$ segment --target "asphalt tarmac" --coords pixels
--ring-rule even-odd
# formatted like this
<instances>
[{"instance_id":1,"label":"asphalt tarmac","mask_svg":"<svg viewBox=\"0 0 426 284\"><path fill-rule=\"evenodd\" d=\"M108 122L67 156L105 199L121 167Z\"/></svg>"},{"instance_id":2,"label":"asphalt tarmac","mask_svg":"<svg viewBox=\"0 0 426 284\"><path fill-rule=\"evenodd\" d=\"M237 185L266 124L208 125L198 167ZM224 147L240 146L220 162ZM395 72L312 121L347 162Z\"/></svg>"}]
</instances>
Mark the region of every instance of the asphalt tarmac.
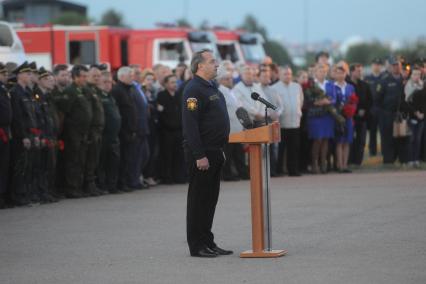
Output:
<instances>
[{"instance_id":1,"label":"asphalt tarmac","mask_svg":"<svg viewBox=\"0 0 426 284\"><path fill-rule=\"evenodd\" d=\"M214 227L217 243L223 248L235 250L234 255L207 259L189 257L185 235L186 185L160 186L132 193L74 200L65 200L55 204L0 210L0 284L22 284L31 283L49 284L164 283L345 283L382 283L391 284L426 283L426 171L400 171L368 172L360 171L352 174L332 174L294 178L284 177L272 179L272 240L274 249L288 249L288 255L274 259L240 259L238 253L251 248L251 235L249 182L223 182Z\"/></svg>"}]
</instances>

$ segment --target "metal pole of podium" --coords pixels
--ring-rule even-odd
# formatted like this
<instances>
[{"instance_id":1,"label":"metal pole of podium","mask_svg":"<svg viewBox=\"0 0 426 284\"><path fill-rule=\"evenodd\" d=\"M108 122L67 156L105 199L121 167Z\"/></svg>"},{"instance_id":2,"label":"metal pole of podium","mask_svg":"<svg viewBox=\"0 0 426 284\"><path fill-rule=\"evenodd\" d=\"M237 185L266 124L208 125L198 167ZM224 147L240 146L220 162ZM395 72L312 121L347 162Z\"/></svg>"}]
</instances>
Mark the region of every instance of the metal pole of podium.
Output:
<instances>
[{"instance_id":1,"label":"metal pole of podium","mask_svg":"<svg viewBox=\"0 0 426 284\"><path fill-rule=\"evenodd\" d=\"M264 150L264 155L263 159L264 163L264 172L263 176L264 184L264 201L265 229L266 251L272 251L272 242L271 235L272 237L271 218L270 192L270 186L269 188L270 180L270 161L269 144L263 144ZM267 107L265 107L265 122L268 126L268 118Z\"/></svg>"}]
</instances>

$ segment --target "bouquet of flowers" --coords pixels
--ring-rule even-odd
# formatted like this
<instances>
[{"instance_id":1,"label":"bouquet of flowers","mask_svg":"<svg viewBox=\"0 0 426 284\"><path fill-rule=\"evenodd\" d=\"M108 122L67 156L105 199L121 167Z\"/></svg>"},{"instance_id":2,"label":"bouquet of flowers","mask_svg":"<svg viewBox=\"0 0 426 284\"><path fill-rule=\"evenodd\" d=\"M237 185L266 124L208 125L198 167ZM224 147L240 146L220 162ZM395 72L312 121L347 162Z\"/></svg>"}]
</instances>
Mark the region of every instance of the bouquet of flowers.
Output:
<instances>
[{"instance_id":1,"label":"bouquet of flowers","mask_svg":"<svg viewBox=\"0 0 426 284\"><path fill-rule=\"evenodd\" d=\"M353 92L347 101L343 106L342 110L342 114L347 118L351 118L356 114L357 106L359 100L358 96L354 93Z\"/></svg>"}]
</instances>

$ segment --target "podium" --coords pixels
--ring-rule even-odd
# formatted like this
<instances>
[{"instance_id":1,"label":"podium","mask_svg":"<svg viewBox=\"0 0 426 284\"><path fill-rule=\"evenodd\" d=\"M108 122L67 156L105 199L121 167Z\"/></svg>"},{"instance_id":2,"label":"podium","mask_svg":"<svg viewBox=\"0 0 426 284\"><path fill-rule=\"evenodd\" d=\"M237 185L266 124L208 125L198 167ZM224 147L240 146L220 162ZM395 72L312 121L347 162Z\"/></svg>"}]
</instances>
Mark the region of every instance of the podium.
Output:
<instances>
[{"instance_id":1,"label":"podium","mask_svg":"<svg viewBox=\"0 0 426 284\"><path fill-rule=\"evenodd\" d=\"M240 258L270 258L279 257L287 254L287 250L272 250L271 231L271 212L269 186L270 175L269 166L269 144L281 141L280 132L280 125L277 121L268 125L231 134L229 137L229 143L242 143L249 144L250 169L251 205L252 229L252 250L245 251L240 254Z\"/></svg>"}]
</instances>

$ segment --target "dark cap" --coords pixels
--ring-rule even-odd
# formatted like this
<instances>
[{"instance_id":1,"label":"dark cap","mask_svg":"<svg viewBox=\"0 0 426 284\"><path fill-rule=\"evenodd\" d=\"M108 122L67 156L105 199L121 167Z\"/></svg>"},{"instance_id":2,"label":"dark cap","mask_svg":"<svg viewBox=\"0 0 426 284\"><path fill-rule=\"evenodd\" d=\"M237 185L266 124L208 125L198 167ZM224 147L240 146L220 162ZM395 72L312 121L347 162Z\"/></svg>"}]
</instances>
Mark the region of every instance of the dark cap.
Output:
<instances>
[{"instance_id":1,"label":"dark cap","mask_svg":"<svg viewBox=\"0 0 426 284\"><path fill-rule=\"evenodd\" d=\"M7 69L5 65L1 62L0 63L0 73L2 74L7 73Z\"/></svg>"},{"instance_id":2,"label":"dark cap","mask_svg":"<svg viewBox=\"0 0 426 284\"><path fill-rule=\"evenodd\" d=\"M388 58L388 62L390 65L394 65L399 64L399 61L396 57L392 56Z\"/></svg>"},{"instance_id":3,"label":"dark cap","mask_svg":"<svg viewBox=\"0 0 426 284\"><path fill-rule=\"evenodd\" d=\"M41 67L38 71L39 79L41 79L47 76L51 75L51 72L47 71L44 67Z\"/></svg>"},{"instance_id":4,"label":"dark cap","mask_svg":"<svg viewBox=\"0 0 426 284\"><path fill-rule=\"evenodd\" d=\"M374 58L371 62L374 64L378 64L382 65L383 64L383 60L379 58Z\"/></svg>"},{"instance_id":5,"label":"dark cap","mask_svg":"<svg viewBox=\"0 0 426 284\"><path fill-rule=\"evenodd\" d=\"M13 73L17 75L21 73L28 72L32 72L32 71L27 61L26 61L20 65L15 69L14 68Z\"/></svg>"},{"instance_id":6,"label":"dark cap","mask_svg":"<svg viewBox=\"0 0 426 284\"><path fill-rule=\"evenodd\" d=\"M39 71L37 69L37 65L35 61L34 61L30 63L29 62L29 66L32 72L35 72Z\"/></svg>"}]
</instances>

